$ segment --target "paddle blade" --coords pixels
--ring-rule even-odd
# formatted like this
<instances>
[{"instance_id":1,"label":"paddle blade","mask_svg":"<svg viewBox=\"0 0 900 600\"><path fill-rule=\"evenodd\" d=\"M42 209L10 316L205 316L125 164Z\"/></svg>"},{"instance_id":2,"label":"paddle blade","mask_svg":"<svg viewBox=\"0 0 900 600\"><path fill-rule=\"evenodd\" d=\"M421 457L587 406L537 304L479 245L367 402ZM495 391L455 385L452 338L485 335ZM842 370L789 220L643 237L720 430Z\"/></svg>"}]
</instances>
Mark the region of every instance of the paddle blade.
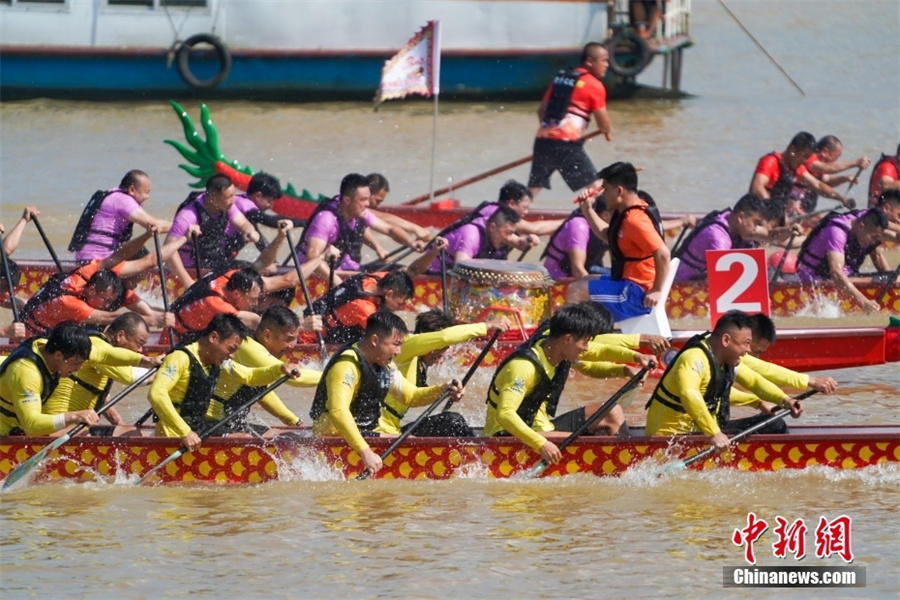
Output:
<instances>
[{"instance_id":1,"label":"paddle blade","mask_svg":"<svg viewBox=\"0 0 900 600\"><path fill-rule=\"evenodd\" d=\"M680 460L668 464L664 466L657 470L656 475L657 479L667 475L671 475L686 469L687 467L685 460Z\"/></svg>"},{"instance_id":2,"label":"paddle blade","mask_svg":"<svg viewBox=\"0 0 900 600\"><path fill-rule=\"evenodd\" d=\"M51 449L49 444L36 454L15 468L6 478L2 486L2 491L6 491L13 487L17 482L21 480L43 461Z\"/></svg>"}]
</instances>

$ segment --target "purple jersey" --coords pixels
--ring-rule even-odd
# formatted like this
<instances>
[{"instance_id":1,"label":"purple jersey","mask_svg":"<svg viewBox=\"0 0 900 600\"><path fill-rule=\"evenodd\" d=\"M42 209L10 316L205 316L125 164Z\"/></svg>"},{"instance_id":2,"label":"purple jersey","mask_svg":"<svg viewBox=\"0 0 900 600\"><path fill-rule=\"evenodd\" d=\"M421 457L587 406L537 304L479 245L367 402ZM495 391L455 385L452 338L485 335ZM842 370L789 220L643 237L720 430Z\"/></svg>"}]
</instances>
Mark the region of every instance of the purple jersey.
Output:
<instances>
[{"instance_id":1,"label":"purple jersey","mask_svg":"<svg viewBox=\"0 0 900 600\"><path fill-rule=\"evenodd\" d=\"M133 197L115 187L111 192L102 202L93 219L90 232L82 249L75 253L75 259L80 260L92 260L97 258L104 259L111 255L115 249L110 248L111 237L96 233L94 230L109 233L119 237L130 223L129 217L141 207Z\"/></svg>"},{"instance_id":2,"label":"purple jersey","mask_svg":"<svg viewBox=\"0 0 900 600\"><path fill-rule=\"evenodd\" d=\"M722 250L748 248L757 247L754 242L742 239L732 234L727 218L732 214L732 210L725 210L716 215L712 221L705 224L701 221L695 234L691 236L686 240L684 249L679 252L681 261L675 276L675 281L686 281L706 278L707 274L705 258L707 250Z\"/></svg>"},{"instance_id":3,"label":"purple jersey","mask_svg":"<svg viewBox=\"0 0 900 600\"><path fill-rule=\"evenodd\" d=\"M544 262L544 266L548 271L551 277L555 279L570 277L571 275L565 272L560 265L560 261L564 259L571 250L580 250L587 252L588 245L591 233L590 226L585 218L571 218L563 225L553 239L553 248L548 248L547 256ZM558 251L565 254L559 256L554 256Z\"/></svg>"},{"instance_id":4,"label":"purple jersey","mask_svg":"<svg viewBox=\"0 0 900 600\"><path fill-rule=\"evenodd\" d=\"M321 210L308 225L305 240L312 238L324 240L327 246L333 244L337 241L340 230L339 222L336 215L331 210ZM343 258L338 268L342 270L354 271L359 269L360 265L347 254ZM361 218L366 228L370 228L376 217L367 208ZM306 262L307 242L303 241L298 251L298 257L301 262ZM356 228L358 219L352 219L346 223L351 230ZM339 196L330 201L335 208L339 203Z\"/></svg>"},{"instance_id":5,"label":"purple jersey","mask_svg":"<svg viewBox=\"0 0 900 600\"><path fill-rule=\"evenodd\" d=\"M844 255L848 244L850 226L853 219L861 217L863 213L856 214L850 213L833 218L801 251L801 257L797 264L797 275L802 282L812 282L824 279L816 273L816 267L807 263L805 259L812 260L813 257L819 257L823 261L827 261L827 253L832 252L837 252ZM845 262L843 272L849 276L854 274L851 266Z\"/></svg>"},{"instance_id":6,"label":"purple jersey","mask_svg":"<svg viewBox=\"0 0 900 600\"><path fill-rule=\"evenodd\" d=\"M178 211L174 218L172 226L169 232L169 236L173 238L184 236L191 225L199 225L196 209L203 210L202 206L205 193L198 195L193 203L197 206L188 206ZM191 254L192 246L190 243L185 243L179 248L178 252L183 264L185 268L194 267L195 263ZM233 227L232 224L240 213L235 203L230 208L227 215L208 215L212 219L220 219L227 218L229 222L228 227ZM237 231L234 228L230 231Z\"/></svg>"}]
</instances>

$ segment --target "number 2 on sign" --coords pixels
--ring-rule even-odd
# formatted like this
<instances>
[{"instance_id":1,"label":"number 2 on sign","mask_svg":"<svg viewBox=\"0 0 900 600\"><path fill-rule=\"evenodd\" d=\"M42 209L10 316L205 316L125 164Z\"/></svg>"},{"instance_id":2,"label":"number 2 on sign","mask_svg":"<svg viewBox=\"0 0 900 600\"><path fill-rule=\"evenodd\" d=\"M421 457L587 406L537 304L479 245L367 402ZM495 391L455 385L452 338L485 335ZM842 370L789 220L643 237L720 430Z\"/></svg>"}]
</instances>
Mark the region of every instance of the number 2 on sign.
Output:
<instances>
[{"instance_id":1,"label":"number 2 on sign","mask_svg":"<svg viewBox=\"0 0 900 600\"><path fill-rule=\"evenodd\" d=\"M716 301L716 311L722 313L732 310L739 310L750 313L759 313L762 309L762 303L758 301L752 302L737 302L738 297L745 293L755 281L760 271L758 265L752 257L745 254L731 253L721 256L715 263L715 272L730 272L734 264L740 265L740 275L733 285L724 292Z\"/></svg>"},{"instance_id":2,"label":"number 2 on sign","mask_svg":"<svg viewBox=\"0 0 900 600\"><path fill-rule=\"evenodd\" d=\"M739 310L749 313L769 313L769 301L768 284L766 276L766 258L764 249L741 249L739 250L709 250L706 254L711 325L714 327L720 316L730 310Z\"/></svg>"}]
</instances>

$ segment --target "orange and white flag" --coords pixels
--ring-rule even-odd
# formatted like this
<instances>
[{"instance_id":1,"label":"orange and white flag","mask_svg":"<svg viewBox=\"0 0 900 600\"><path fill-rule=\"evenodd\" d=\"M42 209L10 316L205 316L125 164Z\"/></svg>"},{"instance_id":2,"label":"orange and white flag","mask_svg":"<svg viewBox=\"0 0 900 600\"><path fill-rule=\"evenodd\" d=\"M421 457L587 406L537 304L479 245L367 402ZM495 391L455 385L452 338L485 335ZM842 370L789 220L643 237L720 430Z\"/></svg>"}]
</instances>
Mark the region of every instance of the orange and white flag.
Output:
<instances>
[{"instance_id":1,"label":"orange and white flag","mask_svg":"<svg viewBox=\"0 0 900 600\"><path fill-rule=\"evenodd\" d=\"M427 97L440 94L440 30L439 21L430 21L419 32L414 35L400 51L384 64L379 88L374 99L376 106L386 100L403 98L410 94L420 94Z\"/></svg>"}]
</instances>

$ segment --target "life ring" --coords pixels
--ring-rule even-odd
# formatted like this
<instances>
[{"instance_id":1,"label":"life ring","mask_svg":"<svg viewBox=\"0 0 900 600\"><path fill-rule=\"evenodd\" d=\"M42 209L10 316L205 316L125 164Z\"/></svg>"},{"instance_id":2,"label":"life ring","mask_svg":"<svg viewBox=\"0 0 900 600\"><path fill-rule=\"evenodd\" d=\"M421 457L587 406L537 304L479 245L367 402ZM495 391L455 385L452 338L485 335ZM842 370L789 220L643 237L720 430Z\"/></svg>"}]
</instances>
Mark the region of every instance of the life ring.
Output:
<instances>
[{"instance_id":1,"label":"life ring","mask_svg":"<svg viewBox=\"0 0 900 600\"><path fill-rule=\"evenodd\" d=\"M185 40L179 47L177 51L177 69L183 80L190 86L197 89L210 89L219 85L228 77L232 64L232 57L225 44L218 36L211 34L196 34ZM211 77L204 79L197 78L190 69L190 57L191 49L197 44L207 44L212 46L218 58L219 66L218 72Z\"/></svg>"},{"instance_id":2,"label":"life ring","mask_svg":"<svg viewBox=\"0 0 900 600\"><path fill-rule=\"evenodd\" d=\"M629 28L624 28L614 35L608 43L609 53L609 67L614 73L623 77L633 77L640 73L649 63L652 58L651 49L645 40L635 31Z\"/></svg>"}]
</instances>

